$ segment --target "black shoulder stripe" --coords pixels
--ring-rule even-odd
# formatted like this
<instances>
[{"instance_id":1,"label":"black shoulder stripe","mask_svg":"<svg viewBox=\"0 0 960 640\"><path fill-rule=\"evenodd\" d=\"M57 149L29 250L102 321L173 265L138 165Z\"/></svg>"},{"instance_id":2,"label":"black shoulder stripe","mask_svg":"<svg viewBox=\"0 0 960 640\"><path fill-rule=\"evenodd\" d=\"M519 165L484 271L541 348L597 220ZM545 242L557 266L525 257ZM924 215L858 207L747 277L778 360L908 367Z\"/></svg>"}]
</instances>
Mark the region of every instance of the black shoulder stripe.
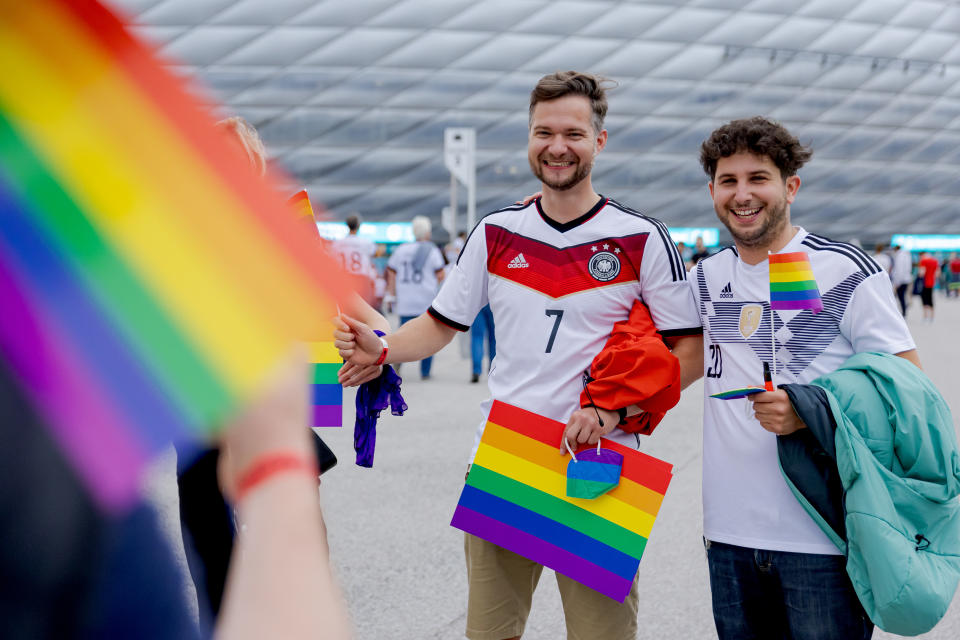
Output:
<instances>
[{"instance_id":1,"label":"black shoulder stripe","mask_svg":"<svg viewBox=\"0 0 960 640\"><path fill-rule=\"evenodd\" d=\"M712 258L719 255L728 250L734 253L735 257L738 255L736 250L733 245L728 245L720 250L698 261L697 266L701 263Z\"/></svg>"},{"instance_id":2,"label":"black shoulder stripe","mask_svg":"<svg viewBox=\"0 0 960 640\"><path fill-rule=\"evenodd\" d=\"M671 337L689 337L701 335L703 334L703 326L694 327L679 329L667 330L659 331L662 337L666 338Z\"/></svg>"},{"instance_id":3,"label":"black shoulder stripe","mask_svg":"<svg viewBox=\"0 0 960 640\"><path fill-rule=\"evenodd\" d=\"M515 203L499 209L493 211L485 215L490 215L490 214L508 211L518 211L529 207L532 203L527 204L519 204Z\"/></svg>"},{"instance_id":4,"label":"black shoulder stripe","mask_svg":"<svg viewBox=\"0 0 960 640\"><path fill-rule=\"evenodd\" d=\"M465 332L469 330L469 326L458 323L448 318L439 312L431 305L426 312L437 321L454 329L461 332Z\"/></svg>"},{"instance_id":5,"label":"black shoulder stripe","mask_svg":"<svg viewBox=\"0 0 960 640\"><path fill-rule=\"evenodd\" d=\"M611 198L607 203L615 208L623 212L645 220L653 225L657 230L666 251L671 268L672 277L674 281L682 281L687 279L687 273L682 260L666 226L661 221L624 206Z\"/></svg>"},{"instance_id":6,"label":"black shoulder stripe","mask_svg":"<svg viewBox=\"0 0 960 640\"><path fill-rule=\"evenodd\" d=\"M859 248L848 243L836 242L824 237L810 234L805 238L801 244L817 250L831 251L845 256L855 263L861 272L868 276L875 274L881 271L881 267L869 256Z\"/></svg>"}]
</instances>

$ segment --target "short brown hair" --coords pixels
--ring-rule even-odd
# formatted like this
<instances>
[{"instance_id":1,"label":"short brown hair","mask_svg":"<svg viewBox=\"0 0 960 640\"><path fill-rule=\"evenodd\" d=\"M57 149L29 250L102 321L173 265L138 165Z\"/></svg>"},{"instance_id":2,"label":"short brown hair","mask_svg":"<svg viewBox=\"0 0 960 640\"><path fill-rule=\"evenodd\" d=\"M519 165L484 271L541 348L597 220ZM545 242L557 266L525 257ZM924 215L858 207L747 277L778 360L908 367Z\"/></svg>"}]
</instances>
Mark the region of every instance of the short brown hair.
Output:
<instances>
[{"instance_id":1,"label":"short brown hair","mask_svg":"<svg viewBox=\"0 0 960 640\"><path fill-rule=\"evenodd\" d=\"M530 96L529 113L529 120L531 124L535 107L539 103L558 99L570 95L582 95L590 101L592 112L591 123L596 133L601 132L608 107L606 95L607 88L615 83L605 78L586 73L569 70L557 72L542 77L532 91Z\"/></svg>"},{"instance_id":2,"label":"short brown hair","mask_svg":"<svg viewBox=\"0 0 960 640\"><path fill-rule=\"evenodd\" d=\"M778 168L783 179L795 174L812 157L812 148L801 145L798 139L779 123L759 116L750 118L732 121L715 130L701 146L700 161L705 172L714 180L719 159L745 151L756 155L769 157Z\"/></svg>"}]
</instances>

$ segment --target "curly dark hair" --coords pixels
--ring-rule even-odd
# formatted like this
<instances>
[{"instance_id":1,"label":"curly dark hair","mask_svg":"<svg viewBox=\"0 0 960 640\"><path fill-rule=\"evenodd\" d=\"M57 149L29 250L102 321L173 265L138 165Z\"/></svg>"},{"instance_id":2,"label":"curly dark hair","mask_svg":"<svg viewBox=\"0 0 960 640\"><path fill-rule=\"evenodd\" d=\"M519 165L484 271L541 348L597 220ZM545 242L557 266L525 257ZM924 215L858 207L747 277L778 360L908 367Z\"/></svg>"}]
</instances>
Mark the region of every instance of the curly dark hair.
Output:
<instances>
[{"instance_id":1,"label":"curly dark hair","mask_svg":"<svg viewBox=\"0 0 960 640\"><path fill-rule=\"evenodd\" d=\"M812 157L812 148L801 145L798 139L779 123L759 116L732 121L715 130L701 146L700 161L705 172L714 180L719 159L731 156L739 152L746 151L759 156L767 156L778 168L783 178L793 176Z\"/></svg>"},{"instance_id":2,"label":"curly dark hair","mask_svg":"<svg viewBox=\"0 0 960 640\"><path fill-rule=\"evenodd\" d=\"M561 98L567 95L582 95L590 100L592 113L591 123L596 133L601 132L608 107L606 95L606 91L616 85L613 81L596 75L572 71L559 71L542 77L531 92L529 107L529 118L532 123L534 109L539 102L545 102Z\"/></svg>"}]
</instances>

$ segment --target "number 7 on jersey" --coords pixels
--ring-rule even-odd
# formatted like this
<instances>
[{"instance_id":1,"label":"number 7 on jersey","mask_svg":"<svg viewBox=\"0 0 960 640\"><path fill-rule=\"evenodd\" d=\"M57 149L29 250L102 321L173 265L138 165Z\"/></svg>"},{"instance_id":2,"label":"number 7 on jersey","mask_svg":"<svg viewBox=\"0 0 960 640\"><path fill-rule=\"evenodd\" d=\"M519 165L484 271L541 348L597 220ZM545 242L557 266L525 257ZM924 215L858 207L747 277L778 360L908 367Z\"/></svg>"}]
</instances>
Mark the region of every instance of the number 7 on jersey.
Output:
<instances>
[{"instance_id":1,"label":"number 7 on jersey","mask_svg":"<svg viewBox=\"0 0 960 640\"><path fill-rule=\"evenodd\" d=\"M548 317L555 317L552 329L546 346L545 353L550 353L552 349L563 315L564 311L559 309L547 309L544 314Z\"/></svg>"}]
</instances>

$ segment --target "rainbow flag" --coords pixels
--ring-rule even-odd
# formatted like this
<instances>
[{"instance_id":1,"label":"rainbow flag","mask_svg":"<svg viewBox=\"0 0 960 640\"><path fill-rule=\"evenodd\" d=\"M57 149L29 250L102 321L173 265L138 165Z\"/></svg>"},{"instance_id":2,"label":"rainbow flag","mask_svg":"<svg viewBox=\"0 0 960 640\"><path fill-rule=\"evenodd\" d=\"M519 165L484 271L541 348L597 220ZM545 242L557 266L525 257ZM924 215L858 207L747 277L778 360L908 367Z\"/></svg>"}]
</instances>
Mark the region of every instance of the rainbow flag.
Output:
<instances>
[{"instance_id":1,"label":"rainbow flag","mask_svg":"<svg viewBox=\"0 0 960 640\"><path fill-rule=\"evenodd\" d=\"M765 387L755 386L751 386L747 387L739 388L716 393L709 396L712 398L727 400L738 399L747 397L754 394L766 391Z\"/></svg>"},{"instance_id":2,"label":"rainbow flag","mask_svg":"<svg viewBox=\"0 0 960 640\"><path fill-rule=\"evenodd\" d=\"M343 425L342 412L343 390L337 379L337 373L343 363L332 341L322 341L309 344L309 349L312 372L311 393L313 409L311 427L339 427ZM334 328L330 325L328 331L331 336Z\"/></svg>"},{"instance_id":3,"label":"rainbow flag","mask_svg":"<svg viewBox=\"0 0 960 640\"><path fill-rule=\"evenodd\" d=\"M307 191L304 189L299 191L289 198L288 203L293 210L298 219L305 219L312 223L314 222L314 213Z\"/></svg>"},{"instance_id":4,"label":"rainbow flag","mask_svg":"<svg viewBox=\"0 0 960 640\"><path fill-rule=\"evenodd\" d=\"M97 500L107 509L122 509L137 499L141 468L159 450L209 434L254 393L296 339L320 340L343 292L333 264L293 219L273 180L254 180L246 158L236 153L182 87L107 9L92 0L0 0L0 169L0 353Z\"/></svg>"},{"instance_id":5,"label":"rainbow flag","mask_svg":"<svg viewBox=\"0 0 960 640\"><path fill-rule=\"evenodd\" d=\"M451 525L553 569L607 596L622 602L629 593L647 541L672 475L672 465L606 439L601 439L603 447L623 454L622 474L618 487L593 500L566 497L566 468L570 458L558 452L564 424L495 400L452 521Z\"/></svg>"},{"instance_id":6,"label":"rainbow flag","mask_svg":"<svg viewBox=\"0 0 960 640\"><path fill-rule=\"evenodd\" d=\"M795 310L810 309L815 314L823 309L822 301L807 253L798 252L769 255L769 270L771 305L772 310Z\"/></svg>"}]
</instances>

